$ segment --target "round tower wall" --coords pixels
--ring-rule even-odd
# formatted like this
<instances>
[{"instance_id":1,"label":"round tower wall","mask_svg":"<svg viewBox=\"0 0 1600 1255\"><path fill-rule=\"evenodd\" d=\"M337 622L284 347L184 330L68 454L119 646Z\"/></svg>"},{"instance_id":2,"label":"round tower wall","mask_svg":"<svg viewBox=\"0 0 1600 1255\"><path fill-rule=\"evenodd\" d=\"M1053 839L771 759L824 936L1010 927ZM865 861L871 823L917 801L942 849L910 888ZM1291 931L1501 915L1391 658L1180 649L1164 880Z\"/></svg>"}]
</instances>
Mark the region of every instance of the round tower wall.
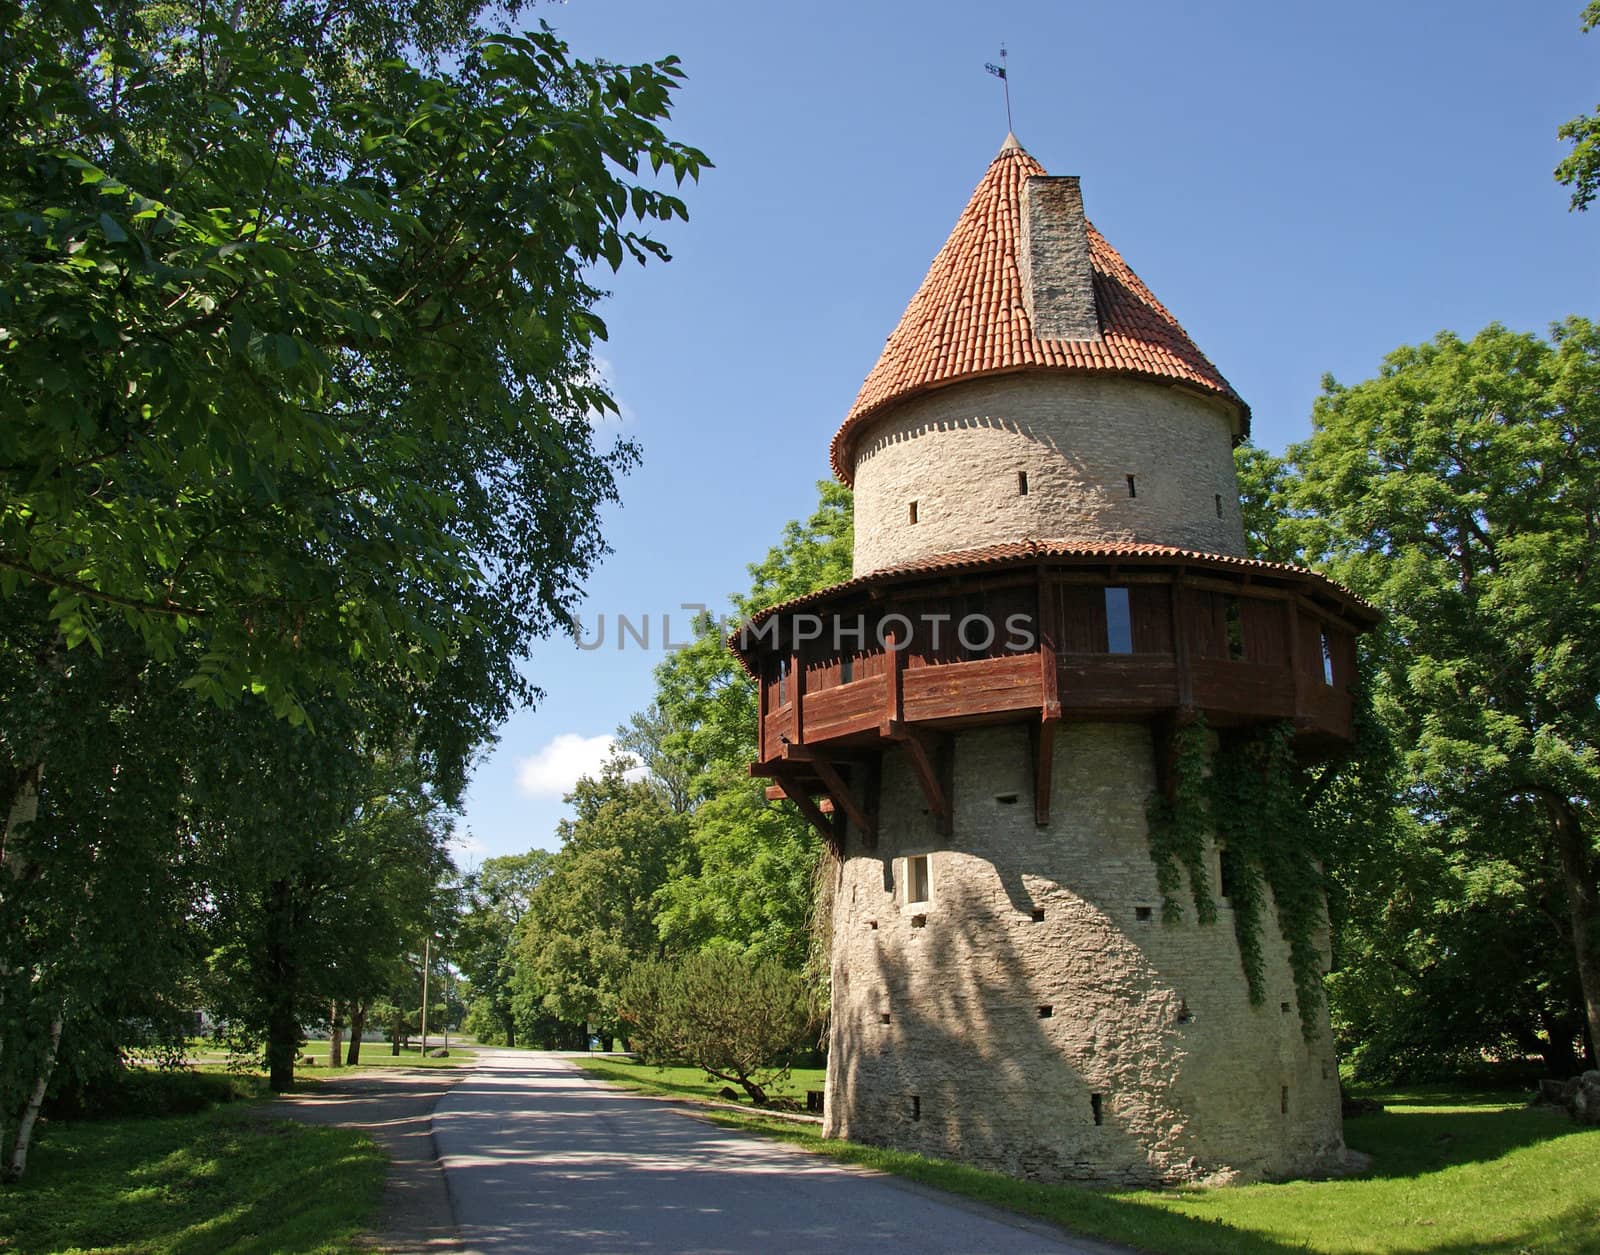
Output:
<instances>
[{"instance_id":1,"label":"round tower wall","mask_svg":"<svg viewBox=\"0 0 1600 1255\"><path fill-rule=\"evenodd\" d=\"M884 755L878 837L869 850L852 829L840 865L832 953L832 1031L825 1118L828 1135L951 1158L1022 1177L1132 1184L1293 1175L1331 1167L1343 1158L1338 1078L1325 1009L1310 1042L1303 1036L1288 957L1269 901L1262 927L1266 987L1263 1005L1251 1006L1228 905L1221 901L1218 922L1201 926L1188 902L1182 923L1164 924L1145 818L1155 784L1151 731L1138 723L1062 725L1054 747L1054 799L1048 826L1034 824L1027 729L1015 726L965 732L954 743L954 836L939 836L903 751ZM928 857L926 902L907 902L907 887L920 882L907 859Z\"/></svg>"},{"instance_id":2,"label":"round tower wall","mask_svg":"<svg viewBox=\"0 0 1600 1255\"><path fill-rule=\"evenodd\" d=\"M961 382L902 402L868 425L856 448L854 569L859 575L927 556L1024 539L1070 539L1085 543L1155 543L1239 556L1246 553L1233 459L1231 418L1221 404L1180 388L1127 378L1032 372Z\"/></svg>"}]
</instances>

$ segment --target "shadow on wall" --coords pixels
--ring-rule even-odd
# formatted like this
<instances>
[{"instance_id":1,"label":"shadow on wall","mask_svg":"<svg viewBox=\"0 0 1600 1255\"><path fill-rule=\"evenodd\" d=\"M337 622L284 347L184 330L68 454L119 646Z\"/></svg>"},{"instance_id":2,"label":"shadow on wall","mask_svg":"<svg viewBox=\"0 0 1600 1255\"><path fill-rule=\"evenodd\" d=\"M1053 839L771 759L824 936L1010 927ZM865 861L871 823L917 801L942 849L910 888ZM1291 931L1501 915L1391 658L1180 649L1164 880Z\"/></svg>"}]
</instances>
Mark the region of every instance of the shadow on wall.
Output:
<instances>
[{"instance_id":1,"label":"shadow on wall","mask_svg":"<svg viewBox=\"0 0 1600 1255\"><path fill-rule=\"evenodd\" d=\"M1297 1017L1279 1011L1291 995L1287 966L1270 946L1268 1003L1251 1007L1231 923L1163 925L1142 812L1153 784L1148 732L1134 724L1070 730L1058 746L1056 803L1050 827L1036 828L1031 807L997 802L1025 791L1026 735L1018 728L964 734L958 755L955 839L936 837L910 781L891 756L885 763L880 849L850 849L835 917L834 1016L829 1132L855 1140L955 1159L1023 1178L1139 1185L1305 1171L1342 1154L1331 1046L1306 1047ZM933 891L926 907L905 902L905 858L931 853Z\"/></svg>"}]
</instances>

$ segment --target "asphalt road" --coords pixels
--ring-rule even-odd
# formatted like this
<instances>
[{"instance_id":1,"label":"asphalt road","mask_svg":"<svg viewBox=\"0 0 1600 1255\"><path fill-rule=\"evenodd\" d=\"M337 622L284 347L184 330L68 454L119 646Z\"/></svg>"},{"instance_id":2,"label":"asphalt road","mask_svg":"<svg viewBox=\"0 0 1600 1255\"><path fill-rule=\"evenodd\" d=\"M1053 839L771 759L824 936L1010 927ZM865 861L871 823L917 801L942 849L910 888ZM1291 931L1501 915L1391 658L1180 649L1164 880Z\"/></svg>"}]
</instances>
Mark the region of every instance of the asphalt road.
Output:
<instances>
[{"instance_id":1,"label":"asphalt road","mask_svg":"<svg viewBox=\"0 0 1600 1255\"><path fill-rule=\"evenodd\" d=\"M726 1131L684 1114L669 1102L630 1095L601 1086L557 1056L485 1050L473 1072L439 1101L433 1116L434 1137L464 1248L477 1254L691 1252L697 1255L774 1255L805 1252L924 1255L932 1252L1101 1255L1108 1247L1065 1241L1055 1230L752 1136Z\"/></svg>"}]
</instances>

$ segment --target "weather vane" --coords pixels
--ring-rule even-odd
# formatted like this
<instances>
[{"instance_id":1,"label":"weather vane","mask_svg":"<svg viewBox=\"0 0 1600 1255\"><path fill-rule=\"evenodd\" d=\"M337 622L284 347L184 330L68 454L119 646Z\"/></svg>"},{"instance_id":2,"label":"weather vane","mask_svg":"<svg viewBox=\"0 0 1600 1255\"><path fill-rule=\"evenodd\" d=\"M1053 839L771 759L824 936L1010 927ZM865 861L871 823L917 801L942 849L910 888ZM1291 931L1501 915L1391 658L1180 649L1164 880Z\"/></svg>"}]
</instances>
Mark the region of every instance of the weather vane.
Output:
<instances>
[{"instance_id":1,"label":"weather vane","mask_svg":"<svg viewBox=\"0 0 1600 1255\"><path fill-rule=\"evenodd\" d=\"M1010 101L1009 96L1009 83L1006 66L1007 53L1003 42L1000 49L1001 64L986 63L985 68L987 72L1001 80L1004 88L1008 128L1008 132L1013 132Z\"/></svg>"}]
</instances>

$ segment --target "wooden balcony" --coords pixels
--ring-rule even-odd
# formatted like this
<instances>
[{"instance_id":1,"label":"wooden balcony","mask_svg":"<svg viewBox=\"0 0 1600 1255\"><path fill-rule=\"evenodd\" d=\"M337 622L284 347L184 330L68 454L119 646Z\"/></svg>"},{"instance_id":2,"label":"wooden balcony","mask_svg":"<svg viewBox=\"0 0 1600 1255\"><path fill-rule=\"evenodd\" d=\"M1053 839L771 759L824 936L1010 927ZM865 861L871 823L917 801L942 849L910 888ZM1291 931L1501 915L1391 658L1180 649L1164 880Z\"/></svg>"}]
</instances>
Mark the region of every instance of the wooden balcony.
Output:
<instances>
[{"instance_id":1,"label":"wooden balcony","mask_svg":"<svg viewBox=\"0 0 1600 1255\"><path fill-rule=\"evenodd\" d=\"M1026 723L1035 760L1036 819L1048 822L1050 748L1061 721L1146 720L1167 728L1200 715L1218 729L1290 721L1302 755L1317 757L1352 739L1356 635L1376 621L1371 608L1312 572L1235 560L1195 561L1190 554L1184 561L1057 559L1026 564L990 563L955 575L921 573L856 580L760 616L735 647L760 684L759 752L750 772L777 781L769 793L790 797L828 831L845 816L870 835L878 755L890 744L906 749L942 824L950 821L940 782L960 729L1010 722ZM995 624L993 639L985 640L984 621Z\"/></svg>"}]
</instances>

